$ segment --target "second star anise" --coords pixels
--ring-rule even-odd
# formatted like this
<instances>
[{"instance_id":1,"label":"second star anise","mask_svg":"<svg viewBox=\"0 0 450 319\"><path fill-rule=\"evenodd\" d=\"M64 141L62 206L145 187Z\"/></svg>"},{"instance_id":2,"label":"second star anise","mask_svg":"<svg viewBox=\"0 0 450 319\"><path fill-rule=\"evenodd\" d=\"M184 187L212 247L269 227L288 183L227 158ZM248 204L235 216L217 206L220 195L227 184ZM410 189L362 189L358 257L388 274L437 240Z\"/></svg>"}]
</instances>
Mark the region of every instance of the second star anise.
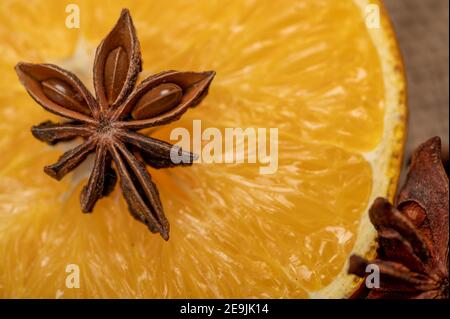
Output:
<instances>
[{"instance_id":1,"label":"second star anise","mask_svg":"<svg viewBox=\"0 0 450 319\"><path fill-rule=\"evenodd\" d=\"M45 167L44 171L53 178L59 180L85 160L88 155L95 152L95 159L93 168L87 184L83 189L80 198L82 211L87 213L92 211L97 200L109 194L113 189L117 179L116 170L119 176L122 190L132 216L147 225L151 232L158 232L167 241L169 237L169 224L164 214L158 191L143 163L156 168L163 168L192 163L195 156L163 141L158 140L136 132L141 129L163 125L179 119L188 108L198 105L207 94L209 86L215 75L213 71L203 73L168 71L151 76L144 80L135 88L137 78L142 69L139 43L129 11L124 8L117 23L97 49L95 57L93 75L96 99L92 95L75 75L55 65L47 64L18 63L16 69L19 79L33 99L48 111L69 120L63 123L55 123L48 121L32 127L32 133L38 139L52 145L80 137L84 139L80 145L64 153L56 163ZM171 160L174 154L182 160L175 162Z\"/></svg>"},{"instance_id":2,"label":"second star anise","mask_svg":"<svg viewBox=\"0 0 450 319\"><path fill-rule=\"evenodd\" d=\"M349 262L349 273L362 277L367 276L366 267L370 264L379 267L379 287L366 291L364 285L353 297L362 297L367 294L367 298L391 298L398 299L402 298L427 299L448 299L449 295L449 227L449 182L441 160L441 143L439 138L435 137L420 145L413 155L406 180L397 197L396 207L383 198L376 199L369 211L370 219L378 233L378 241L377 258L370 261L356 255L352 255Z\"/></svg>"}]
</instances>

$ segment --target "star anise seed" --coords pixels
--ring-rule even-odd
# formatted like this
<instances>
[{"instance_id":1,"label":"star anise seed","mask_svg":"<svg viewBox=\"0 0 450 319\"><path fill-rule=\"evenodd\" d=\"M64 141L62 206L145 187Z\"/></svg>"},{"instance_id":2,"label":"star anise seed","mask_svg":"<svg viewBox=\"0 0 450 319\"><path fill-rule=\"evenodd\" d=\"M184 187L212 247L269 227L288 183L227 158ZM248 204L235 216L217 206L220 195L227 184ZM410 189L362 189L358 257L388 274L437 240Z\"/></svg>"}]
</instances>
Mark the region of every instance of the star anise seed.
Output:
<instances>
[{"instance_id":1,"label":"star anise seed","mask_svg":"<svg viewBox=\"0 0 450 319\"><path fill-rule=\"evenodd\" d=\"M449 196L449 181L441 160L441 143L439 138L435 137L422 144L413 155L405 184L398 194L396 201L396 208L385 199L379 198L374 202L369 212L370 218L378 233L378 242L377 259L370 261L355 255L351 256L350 261L349 273L362 277L366 276L365 270L367 265L374 264L378 266L380 271L380 288L371 288L367 298L449 298L448 270L449 262L448 256L449 246L449 214L448 210ZM358 294L364 294L362 289Z\"/></svg>"},{"instance_id":2,"label":"star anise seed","mask_svg":"<svg viewBox=\"0 0 450 319\"><path fill-rule=\"evenodd\" d=\"M84 140L80 145L64 153L56 163L45 167L44 171L53 178L59 180L85 160L89 154L95 153L94 165L87 184L82 190L80 198L82 211L86 213L92 212L97 201L112 192L117 179L116 170L120 179L122 191L132 215L137 219L147 225L151 232L158 232L167 241L169 237L169 224L164 214L158 191L143 163L156 168L165 168L180 165L190 165L195 158L194 154L182 150L168 143L141 134L136 131L169 123L178 119L191 107L198 105L207 94L209 86L215 75L213 71L200 73L190 72L167 71L149 77L135 87L136 80L142 69L140 47L129 11L123 8L118 22L97 49L94 64L93 76L96 99L92 95L75 75L55 65L45 64L18 63L16 69L19 79L33 99L48 111L69 120L62 123L47 121L31 128L34 137L51 145L80 137ZM171 161L171 152L175 152L184 159L179 165Z\"/></svg>"}]
</instances>

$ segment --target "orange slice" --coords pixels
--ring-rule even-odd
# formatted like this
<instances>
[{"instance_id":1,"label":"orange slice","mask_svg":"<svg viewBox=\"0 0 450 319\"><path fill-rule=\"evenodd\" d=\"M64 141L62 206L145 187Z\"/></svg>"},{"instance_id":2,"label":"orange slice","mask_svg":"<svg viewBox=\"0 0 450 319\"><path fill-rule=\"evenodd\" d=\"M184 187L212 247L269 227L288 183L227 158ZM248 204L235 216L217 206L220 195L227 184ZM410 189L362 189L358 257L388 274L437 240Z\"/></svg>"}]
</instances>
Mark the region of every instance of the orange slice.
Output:
<instances>
[{"instance_id":1,"label":"orange slice","mask_svg":"<svg viewBox=\"0 0 450 319\"><path fill-rule=\"evenodd\" d=\"M394 36L384 9L379 1L356 0L338 1L319 0L253 1L202 1L164 0L113 2L105 6L93 1L2 1L0 32L0 154L0 297L38 297L61 298L106 297L271 298L348 297L359 283L346 273L346 261L352 252L367 256L373 254L375 233L367 218L367 207L376 196L393 197L399 172L405 132L405 87L401 61ZM108 198L100 200L92 215L81 214L78 197L89 172L89 162L58 183L43 173L43 167L55 161L68 145L47 146L31 137L30 126L52 117L29 98L14 74L13 66L19 61L56 63L75 73L89 86L92 82L92 64L95 47L113 26L122 6L130 8L140 41L146 75L171 69L200 71L213 69L218 73L208 96L200 106L187 112L181 120L149 134L168 141L172 128L183 127L192 130L193 120L202 120L202 128L278 128L278 170L274 174L260 175L258 164L196 164L191 167L150 171L159 189L166 214L171 224L171 239L165 242L131 217L118 187ZM67 3L78 4L81 16L80 29L65 28ZM79 289L66 284L72 265L79 271ZM376 16L377 7L380 11L378 28Z\"/></svg>"}]
</instances>

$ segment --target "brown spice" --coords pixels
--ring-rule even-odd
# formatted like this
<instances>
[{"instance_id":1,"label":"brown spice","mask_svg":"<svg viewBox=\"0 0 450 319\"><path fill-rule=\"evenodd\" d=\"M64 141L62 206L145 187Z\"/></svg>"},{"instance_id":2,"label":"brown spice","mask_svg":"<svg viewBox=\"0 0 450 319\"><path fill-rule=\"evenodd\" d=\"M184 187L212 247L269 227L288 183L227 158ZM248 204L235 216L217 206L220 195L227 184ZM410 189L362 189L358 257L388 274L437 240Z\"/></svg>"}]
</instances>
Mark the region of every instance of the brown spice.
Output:
<instances>
[{"instance_id":1,"label":"brown spice","mask_svg":"<svg viewBox=\"0 0 450 319\"><path fill-rule=\"evenodd\" d=\"M449 216L448 207L449 196L448 177L441 162L441 143L439 138L435 137L422 144L415 152L412 158L406 182L397 197L396 208L386 200L381 198L376 199L369 212L370 219L378 232L378 242L377 259L368 261L361 257L353 255L350 259L349 273L362 277L366 275L365 271L367 264L376 264L380 270L380 287L371 289L367 296L369 298L449 298L448 285Z\"/></svg>"},{"instance_id":2,"label":"brown spice","mask_svg":"<svg viewBox=\"0 0 450 319\"><path fill-rule=\"evenodd\" d=\"M75 75L55 65L45 64L18 63L16 69L19 79L33 99L48 111L70 120L64 123L55 123L48 121L32 127L32 133L39 140L52 144L80 137L84 139L83 143L62 155L56 163L45 167L44 171L49 175L59 180L85 160L89 154L95 152L95 162L88 183L83 189L80 199L82 211L87 213L92 211L97 200L111 192L117 180L116 170L120 178L122 190L132 216L147 225L151 232L159 232L166 241L169 237L169 224L164 214L158 191L145 167L144 162L153 167L160 168L192 164L196 155L184 151L168 143L140 134L135 131L169 123L178 119L191 107L198 105L207 94L209 86L215 75L213 71L200 73L171 71L163 72L147 78L135 88L135 84L141 69L141 57L139 43L129 11L124 8L117 23L97 49L94 64L94 85L96 96L95 99ZM184 159L180 164L172 163L171 152L175 152ZM116 169L111 166L113 161Z\"/></svg>"}]
</instances>

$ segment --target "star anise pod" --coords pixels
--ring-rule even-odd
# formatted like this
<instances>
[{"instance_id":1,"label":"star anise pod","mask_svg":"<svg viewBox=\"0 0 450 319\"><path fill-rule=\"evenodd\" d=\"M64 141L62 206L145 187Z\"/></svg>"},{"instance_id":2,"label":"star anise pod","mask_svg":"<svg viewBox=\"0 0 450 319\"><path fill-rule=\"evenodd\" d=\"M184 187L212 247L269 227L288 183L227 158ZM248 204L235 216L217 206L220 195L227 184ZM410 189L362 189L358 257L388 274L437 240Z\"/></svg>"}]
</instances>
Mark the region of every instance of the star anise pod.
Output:
<instances>
[{"instance_id":1,"label":"star anise pod","mask_svg":"<svg viewBox=\"0 0 450 319\"><path fill-rule=\"evenodd\" d=\"M204 73L169 71L150 76L135 87L136 80L142 69L140 47L129 11L123 8L118 22L96 50L93 72L93 79L96 99L92 95L75 75L55 65L45 64L18 63L16 69L19 79L33 99L48 111L69 120L62 123L55 123L48 121L32 127L32 133L36 138L49 144L53 144L81 137L83 141L80 145L64 153L56 163L45 167L44 171L53 178L59 180L85 160L90 153L95 153L94 165L87 184L83 189L80 198L82 211L87 213L92 211L97 200L111 192L117 180L116 170L119 176L122 190L132 216L147 225L151 232L158 232L167 241L169 237L169 224L164 214L158 191L143 163L156 168L163 168L192 163L195 156L168 143L141 134L136 131L169 123L178 119L188 108L198 105L207 94L209 86L215 74L212 70ZM177 163L172 161L171 153L183 159Z\"/></svg>"},{"instance_id":2,"label":"star anise pod","mask_svg":"<svg viewBox=\"0 0 450 319\"><path fill-rule=\"evenodd\" d=\"M376 199L369 212L370 219L378 232L378 242L377 259L370 261L354 255L350 259L349 272L360 277L367 275L365 271L367 265L372 264L379 266L380 276L380 283L379 288L372 288L368 294L367 298L449 298L448 270L449 262L448 256L449 246L449 214L448 210L449 194L449 181L441 160L441 143L439 138L435 137L422 144L415 152L411 161L406 182L396 198L396 208L383 198Z\"/></svg>"}]
</instances>

